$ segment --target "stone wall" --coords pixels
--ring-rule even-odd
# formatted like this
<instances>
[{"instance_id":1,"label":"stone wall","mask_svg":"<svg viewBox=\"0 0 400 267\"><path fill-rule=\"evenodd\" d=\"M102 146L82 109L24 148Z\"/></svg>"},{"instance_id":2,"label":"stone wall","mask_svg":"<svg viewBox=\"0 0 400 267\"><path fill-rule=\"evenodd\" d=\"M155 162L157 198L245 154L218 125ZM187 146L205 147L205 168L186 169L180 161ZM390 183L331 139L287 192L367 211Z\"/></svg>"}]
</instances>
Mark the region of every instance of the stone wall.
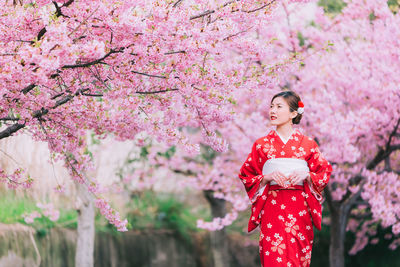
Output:
<instances>
[{"instance_id":1,"label":"stone wall","mask_svg":"<svg viewBox=\"0 0 400 267\"><path fill-rule=\"evenodd\" d=\"M191 240L189 241L181 237L171 230L148 230L146 231L131 231L115 235L104 233L97 233L95 243L95 267L102 267L176 267L214 267L210 245L209 233L205 232L191 234ZM68 229L52 229L48 231L36 231L32 228L21 224L10 225L0 224L0 267L74 267L76 231ZM248 267L259 266L258 255L258 246L242 247L240 238L230 237L228 241L230 251L229 266L236 267L244 266Z\"/></svg>"}]
</instances>

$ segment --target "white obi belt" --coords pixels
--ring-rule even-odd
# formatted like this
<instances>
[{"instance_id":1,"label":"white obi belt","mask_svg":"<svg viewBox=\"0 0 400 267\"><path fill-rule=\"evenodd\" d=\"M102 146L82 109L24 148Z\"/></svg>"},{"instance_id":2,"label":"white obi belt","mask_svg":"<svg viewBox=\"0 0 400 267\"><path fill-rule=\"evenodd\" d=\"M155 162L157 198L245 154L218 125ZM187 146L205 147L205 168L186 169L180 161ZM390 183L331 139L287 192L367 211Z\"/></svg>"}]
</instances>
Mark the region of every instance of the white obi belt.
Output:
<instances>
[{"instance_id":1,"label":"white obi belt","mask_svg":"<svg viewBox=\"0 0 400 267\"><path fill-rule=\"evenodd\" d=\"M308 165L306 161L302 159L292 158L274 158L267 160L264 165L262 170L262 174L265 175L271 173L275 171L279 171L285 175L286 176L290 175L292 172L296 171L309 172L309 170ZM276 182L272 180L269 185L274 185L278 184ZM263 187L259 189L259 193L262 193L265 187L264 185ZM303 181L301 181L296 185L303 185ZM289 185L291 183L288 181L284 182Z\"/></svg>"}]
</instances>

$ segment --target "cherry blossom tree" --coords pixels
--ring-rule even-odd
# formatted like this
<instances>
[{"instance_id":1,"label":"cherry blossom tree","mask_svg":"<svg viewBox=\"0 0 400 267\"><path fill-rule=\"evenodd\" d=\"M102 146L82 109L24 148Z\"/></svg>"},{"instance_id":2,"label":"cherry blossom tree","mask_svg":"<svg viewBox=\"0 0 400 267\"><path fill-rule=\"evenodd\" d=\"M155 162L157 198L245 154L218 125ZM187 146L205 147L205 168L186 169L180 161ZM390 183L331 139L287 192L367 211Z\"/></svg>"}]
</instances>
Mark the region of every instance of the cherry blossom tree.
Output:
<instances>
[{"instance_id":1,"label":"cherry blossom tree","mask_svg":"<svg viewBox=\"0 0 400 267\"><path fill-rule=\"evenodd\" d=\"M111 134L118 140L134 139L138 134L144 132L156 139L169 145L177 145L192 155L199 153L199 145L178 129L185 126L202 128L202 141L217 151L226 151L226 142L216 134L216 127L220 122L232 120L233 101L232 94L236 90L255 85L243 79L243 75L248 69L246 58L254 57L257 50L252 47L253 34L273 20L272 12L277 1L110 1L65 0L61 1L38 0L34 1L2 1L0 22L1 35L0 74L1 87L0 108L0 140L23 132L31 134L33 139L48 142L53 159L64 161L73 180L84 185L95 196L95 205L105 217L121 231L126 231L127 224L101 195L100 186L94 178L85 175L92 167L85 136L88 129L102 139ZM12 172L0 171L0 180L12 188L20 186L29 187L34 180L20 168ZM273 83L274 79L266 79L265 83Z\"/></svg>"},{"instance_id":2,"label":"cherry blossom tree","mask_svg":"<svg viewBox=\"0 0 400 267\"><path fill-rule=\"evenodd\" d=\"M400 97L398 74L399 57L398 46L399 31L397 26L399 21L399 15L391 11L385 1L356 1L348 1L340 14L332 18L320 8L316 10L314 21L308 24L302 23L295 23L289 15L292 8L284 7L287 24L279 23L283 33L276 43L278 51L289 56L294 52L301 57L297 68L286 69L278 89L290 88L300 94L306 106L306 111L302 124L321 146L323 153L335 168L331 181L326 191L326 201L330 214L331 235L330 262L331 266L344 266L344 243L346 230L356 232L356 241L349 253L355 254L369 243L375 244L378 240L376 236L378 224L384 228L392 227L393 237L390 248L395 249L399 244L399 203L397 191L399 187L399 149Z\"/></svg>"},{"instance_id":3,"label":"cherry blossom tree","mask_svg":"<svg viewBox=\"0 0 400 267\"><path fill-rule=\"evenodd\" d=\"M399 16L389 10L385 1L347 1L342 13L331 19L319 9L311 26L292 20L288 14L292 6L284 3L279 14L274 12L280 1L89 1L85 0L51 1L41 0L28 2L20 1L15 5L8 0L0 6L1 49L0 140L26 131L36 140L45 140L56 158L64 161L73 179L85 185L96 197L95 203L108 220L122 230L126 230L126 224L99 193L97 183L83 173L92 167L85 139L86 131L91 130L101 138L111 134L118 140L133 139L143 131L156 140L181 149L169 166L172 170L197 174L187 181L204 190L213 190L213 198L222 198L234 207L224 216L207 223L199 220L199 226L211 229L220 229L234 221L238 211L246 209L248 203L237 180L237 167L244 160L253 140L266 130L268 101L278 89L290 88L301 94L307 113L302 122L306 132L317 139L324 154L334 167L333 179L326 192L326 200L331 216L331 266L343 266L345 230L353 230L360 233L351 253L358 251L373 237L375 225L391 226L394 236L399 235L398 167L399 131L398 49L399 32L398 28ZM20 185L28 187L33 181L20 168L11 173L0 171L0 180L12 187ZM200 153L200 143L220 153L204 160L186 160ZM395 236L391 248L395 248L400 242ZM200 129L194 134L186 132L192 128Z\"/></svg>"},{"instance_id":4,"label":"cherry blossom tree","mask_svg":"<svg viewBox=\"0 0 400 267\"><path fill-rule=\"evenodd\" d=\"M181 130L192 140L201 144L200 149L200 155L193 156L180 148L169 148L161 145L153 145L149 147L146 140L146 158L149 164L154 167L147 170L141 168L126 176L124 181L131 185L131 190L137 190L139 184L143 187L150 187L154 178L150 178L155 168L169 169L171 173L162 177L171 177L180 174L187 176L176 186L189 187L195 190L202 191L211 208L211 213L214 218L210 223L200 219L198 223L198 227L211 230L211 238L214 263L221 267L230 263L219 260L227 257L227 248L222 241L226 240L225 226L230 225L237 217L239 212L248 208L248 202L247 195L243 195L243 186L237 178L238 167L247 155L248 149L252 145L251 141L258 137L263 132L268 121L262 113L266 111L267 102L276 91L274 84L278 83L281 75L286 72L292 62L296 60L297 54L293 53L283 56L279 56L279 50L288 51L273 44L275 38L281 32L278 21L275 26L262 31L272 22L261 23L258 32L249 32L242 35L242 40L251 40L243 51L239 54L231 52L231 60L236 57L245 62L247 66L245 71L240 73L241 79L247 81L239 90L235 91L233 100L234 108L233 120L219 122L217 130L217 134L225 139L227 143L221 143L222 148L229 145L229 149L220 149L216 151L203 140L203 132L201 128L185 127ZM273 49L267 50L264 44L269 44ZM274 14L275 19L283 14ZM229 64L224 68L229 68Z\"/></svg>"},{"instance_id":5,"label":"cherry blossom tree","mask_svg":"<svg viewBox=\"0 0 400 267\"><path fill-rule=\"evenodd\" d=\"M63 159L73 179L86 185L90 191L96 195L96 205L107 218L121 230L125 230L127 222L121 220L111 208L106 200L96 193L96 182L82 175L85 169L91 166L89 156L85 149L85 131L90 130L102 138L111 133L117 140L133 139L139 132L145 132L157 139L171 145L179 145L192 154L199 153L199 145L189 140L178 128L184 126L202 127L204 142L220 152L226 149L221 138L215 134L216 124L232 119L232 92L244 85L241 74L246 70L246 63L240 60L231 59L233 49L238 54L252 55L250 38L241 38L243 33L254 32L261 25L273 20L272 11L277 1L230 1L226 2L192 1L52 1L40 0L34 1L5 1L1 7L0 27L1 31L0 79L2 84L0 118L1 123L0 140L22 132L29 132L35 140L47 141L55 159ZM28 186L34 180L25 176L20 168L11 173L1 172L1 180L11 187ZM225 68L227 62L231 63L230 67Z\"/></svg>"},{"instance_id":6,"label":"cherry blossom tree","mask_svg":"<svg viewBox=\"0 0 400 267\"><path fill-rule=\"evenodd\" d=\"M309 53L313 53L329 41L331 45L328 52L305 57L298 71L288 74L286 84L301 94L309 104L307 115L310 120L307 128L316 135L322 146L324 154L333 165L334 173L326 191L326 201L329 209L331 230L330 266L344 266L344 247L345 233L350 230L356 233L356 240L349 254L355 254L369 243L376 243L377 226L391 227L394 237L390 248L395 249L399 244L400 223L399 202L397 191L399 187L399 151L400 97L398 67L399 63L398 44L399 31L397 26L400 18L398 14L393 14L385 1L355 1L348 1L340 14L331 19L320 9L317 13L314 21L316 26L294 29L297 34L301 34L303 43L297 42L297 49L302 50L307 49Z\"/></svg>"},{"instance_id":7,"label":"cherry blossom tree","mask_svg":"<svg viewBox=\"0 0 400 267\"><path fill-rule=\"evenodd\" d=\"M221 122L217 132L227 140L230 150L212 156L210 161L191 158L181 152L175 154L173 162L163 164L172 169L193 176L187 183L203 190L213 190L213 197L223 199L232 206L225 216L221 216L210 222L199 221L199 227L218 231L236 219L237 212L247 208L248 200L240 193L243 189L236 181L237 169L246 157L253 141L268 130L267 112L270 98L279 90L291 89L299 93L305 105L306 111L301 123L302 130L318 142L324 155L332 163L334 171L329 185L325 191L325 207L329 209L330 217L325 220L331 227L330 266L344 266L344 250L345 232L350 231L356 232L356 240L349 254L354 254L363 249L368 243L375 244L379 241L376 236L378 224L384 228L391 227L393 234L390 249L395 249L400 243L399 236L400 228L398 191L399 187L399 149L400 99L398 67L399 63L398 36L399 14L391 11L385 1L348 1L340 14L333 17L325 13L321 7L315 7L312 21L298 19L298 6L284 4L274 16L276 24L269 24L269 30L257 32L252 41L253 47L261 56L250 58L245 78L250 80L246 85L253 84L248 91L235 91L233 98L236 103L233 121ZM256 49L267 40L272 40L268 53ZM263 82L267 78L275 77L275 83ZM290 62L290 64L279 64L279 62Z\"/></svg>"}]
</instances>

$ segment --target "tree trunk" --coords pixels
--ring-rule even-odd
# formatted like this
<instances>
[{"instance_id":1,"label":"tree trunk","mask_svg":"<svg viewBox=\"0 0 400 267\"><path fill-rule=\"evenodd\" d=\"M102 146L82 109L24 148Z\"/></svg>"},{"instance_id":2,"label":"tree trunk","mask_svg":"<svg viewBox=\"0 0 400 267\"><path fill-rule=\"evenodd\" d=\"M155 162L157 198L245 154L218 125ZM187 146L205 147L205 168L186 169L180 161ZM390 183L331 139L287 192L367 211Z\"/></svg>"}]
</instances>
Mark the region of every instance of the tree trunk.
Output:
<instances>
[{"instance_id":1,"label":"tree trunk","mask_svg":"<svg viewBox=\"0 0 400 267\"><path fill-rule=\"evenodd\" d=\"M211 245L213 257L214 267L229 267L229 254L227 242L227 238L225 228L221 230L213 231L210 232ZM204 190L203 192L206 198L210 204L211 209L213 218L218 217L224 217L226 213L226 201L222 199L218 199L213 197L213 190Z\"/></svg>"},{"instance_id":2,"label":"tree trunk","mask_svg":"<svg viewBox=\"0 0 400 267\"><path fill-rule=\"evenodd\" d=\"M345 267L345 250L344 246L345 244L346 228L348 220L350 209L350 205L345 202L346 204L334 201L329 204L330 210L331 222L330 224L331 230L329 255L330 267Z\"/></svg>"},{"instance_id":3,"label":"tree trunk","mask_svg":"<svg viewBox=\"0 0 400 267\"><path fill-rule=\"evenodd\" d=\"M95 216L93 196L86 190L85 186L81 184L77 184L78 198L79 205L78 212L77 235L78 235L77 242L75 258L75 267L94 267L94 249L95 229L94 220Z\"/></svg>"},{"instance_id":4,"label":"tree trunk","mask_svg":"<svg viewBox=\"0 0 400 267\"><path fill-rule=\"evenodd\" d=\"M356 201L360 198L362 190L360 189L357 193L353 194L348 193L341 201L335 201L332 197L330 188L329 187L325 189L326 200L330 211L331 220L330 227L330 240L329 259L330 267L345 267L345 245L346 229L349 217L351 210L355 205Z\"/></svg>"}]
</instances>

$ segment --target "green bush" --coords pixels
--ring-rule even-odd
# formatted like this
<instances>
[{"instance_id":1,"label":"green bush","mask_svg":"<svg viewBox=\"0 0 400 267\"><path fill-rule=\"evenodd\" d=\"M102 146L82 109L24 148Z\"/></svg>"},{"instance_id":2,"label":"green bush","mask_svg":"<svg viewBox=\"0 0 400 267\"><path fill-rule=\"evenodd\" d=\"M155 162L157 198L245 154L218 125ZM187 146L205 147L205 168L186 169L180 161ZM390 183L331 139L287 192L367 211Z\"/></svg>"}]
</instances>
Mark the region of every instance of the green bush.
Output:
<instances>
[{"instance_id":1,"label":"green bush","mask_svg":"<svg viewBox=\"0 0 400 267\"><path fill-rule=\"evenodd\" d=\"M148 228L161 229L169 229L177 231L183 238L188 238L188 232L193 231L199 231L196 225L198 218L205 218L209 219L209 214L207 214L207 206L195 213L192 208L177 199L173 194L165 193L156 193L152 191L145 191L143 192L138 192L132 195L129 205L128 221L133 225L133 229L144 229Z\"/></svg>"}]
</instances>

